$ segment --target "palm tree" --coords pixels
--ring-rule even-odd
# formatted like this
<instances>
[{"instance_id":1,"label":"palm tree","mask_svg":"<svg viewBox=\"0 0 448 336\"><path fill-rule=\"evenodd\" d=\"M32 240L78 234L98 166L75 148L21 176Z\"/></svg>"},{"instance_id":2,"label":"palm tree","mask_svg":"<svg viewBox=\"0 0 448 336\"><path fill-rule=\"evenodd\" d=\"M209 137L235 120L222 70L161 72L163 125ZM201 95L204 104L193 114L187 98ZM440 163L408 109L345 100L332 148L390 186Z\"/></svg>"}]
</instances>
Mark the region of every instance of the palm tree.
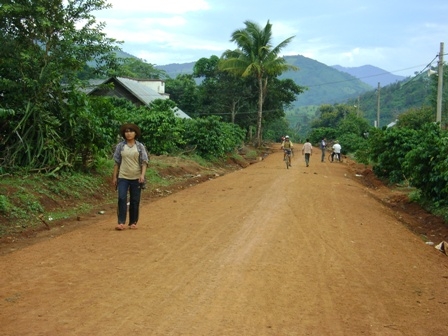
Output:
<instances>
[{"instance_id":1,"label":"palm tree","mask_svg":"<svg viewBox=\"0 0 448 336\"><path fill-rule=\"evenodd\" d=\"M257 144L260 148L262 141L262 127L263 105L267 92L268 79L279 75L288 70L299 70L295 66L287 64L283 57L279 57L280 51L291 42L294 36L290 37L273 48L271 44L272 34L272 25L268 21L266 25L263 29L256 23L249 21L244 21L246 28L237 30L232 33L232 37L230 41L236 43L238 47L236 50L227 50L221 58L219 66L221 70L229 72L239 76L245 77L252 76L256 78L259 90L257 124Z\"/></svg>"}]
</instances>

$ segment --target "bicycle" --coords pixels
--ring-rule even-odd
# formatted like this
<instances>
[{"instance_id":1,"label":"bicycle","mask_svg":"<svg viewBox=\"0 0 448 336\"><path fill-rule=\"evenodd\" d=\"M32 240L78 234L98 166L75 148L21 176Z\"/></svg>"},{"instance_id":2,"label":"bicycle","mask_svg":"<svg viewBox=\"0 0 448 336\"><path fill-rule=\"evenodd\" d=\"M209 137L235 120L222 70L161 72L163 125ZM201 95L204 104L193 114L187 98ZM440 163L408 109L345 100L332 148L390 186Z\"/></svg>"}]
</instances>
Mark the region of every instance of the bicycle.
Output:
<instances>
[{"instance_id":1,"label":"bicycle","mask_svg":"<svg viewBox=\"0 0 448 336\"><path fill-rule=\"evenodd\" d=\"M340 153L335 153L331 152L328 156L328 161L330 162L334 161L333 160L338 162L342 162L342 154ZM336 158L332 159L333 153Z\"/></svg>"},{"instance_id":2,"label":"bicycle","mask_svg":"<svg viewBox=\"0 0 448 336\"><path fill-rule=\"evenodd\" d=\"M291 149L284 149L285 155L286 153L285 157L285 161L287 169L289 169L290 166L291 168L291 157L292 153Z\"/></svg>"}]
</instances>

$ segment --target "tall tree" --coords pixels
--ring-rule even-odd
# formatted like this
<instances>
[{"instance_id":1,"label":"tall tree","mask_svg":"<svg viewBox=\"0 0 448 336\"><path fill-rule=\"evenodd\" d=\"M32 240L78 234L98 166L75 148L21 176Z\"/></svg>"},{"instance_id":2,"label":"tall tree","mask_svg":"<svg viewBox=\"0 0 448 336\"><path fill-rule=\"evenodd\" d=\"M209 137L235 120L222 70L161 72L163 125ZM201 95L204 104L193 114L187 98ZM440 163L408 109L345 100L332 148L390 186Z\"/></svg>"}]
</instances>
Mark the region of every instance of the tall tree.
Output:
<instances>
[{"instance_id":1,"label":"tall tree","mask_svg":"<svg viewBox=\"0 0 448 336\"><path fill-rule=\"evenodd\" d=\"M195 63L193 76L202 80L198 87L199 95L198 112L201 116L210 115L216 115L221 116L224 121L235 123L244 128L249 127L248 122L251 118L249 111L254 110L253 97L253 78L243 78L228 72L222 71L218 67L220 59L214 55L208 59L203 57Z\"/></svg>"},{"instance_id":2,"label":"tall tree","mask_svg":"<svg viewBox=\"0 0 448 336\"><path fill-rule=\"evenodd\" d=\"M263 104L267 94L267 87L269 78L276 77L288 70L297 70L297 67L287 64L284 58L279 57L281 50L289 44L294 37L293 36L283 41L273 48L272 43L272 24L268 22L264 28L251 21L245 21L245 28L234 31L230 41L236 43L238 48L234 50L227 50L223 55L219 66L221 70L229 72L243 77L247 77L251 76L256 78L259 91L258 98L257 131L257 145L261 147L262 138Z\"/></svg>"},{"instance_id":3,"label":"tall tree","mask_svg":"<svg viewBox=\"0 0 448 336\"><path fill-rule=\"evenodd\" d=\"M109 76L115 76L130 77L140 79L165 79L168 77L165 71L157 69L154 64L148 63L144 60L135 58L124 58L121 65L118 70L113 70L109 72Z\"/></svg>"},{"instance_id":4,"label":"tall tree","mask_svg":"<svg viewBox=\"0 0 448 336\"><path fill-rule=\"evenodd\" d=\"M83 106L79 100L83 96L75 94L80 83L77 75L89 62L95 64L96 72L104 72L116 65L115 51L119 49L116 40L109 38L103 33L104 23L97 23L92 13L110 7L104 0L3 0L0 6L0 122L0 134L3 164L10 167L23 166L38 169L50 169L63 165L68 165L73 153L67 144L72 144L75 140L74 130L81 112L72 106ZM77 104L66 104L72 99L77 100ZM1 110L10 111L9 115Z\"/></svg>"},{"instance_id":5,"label":"tall tree","mask_svg":"<svg viewBox=\"0 0 448 336\"><path fill-rule=\"evenodd\" d=\"M191 116L197 116L197 107L198 103L197 101L198 91L196 82L194 80L193 75L189 74L180 74L174 79L170 78L166 79L166 90L170 95L170 100L174 101L180 109L186 113Z\"/></svg>"}]
</instances>

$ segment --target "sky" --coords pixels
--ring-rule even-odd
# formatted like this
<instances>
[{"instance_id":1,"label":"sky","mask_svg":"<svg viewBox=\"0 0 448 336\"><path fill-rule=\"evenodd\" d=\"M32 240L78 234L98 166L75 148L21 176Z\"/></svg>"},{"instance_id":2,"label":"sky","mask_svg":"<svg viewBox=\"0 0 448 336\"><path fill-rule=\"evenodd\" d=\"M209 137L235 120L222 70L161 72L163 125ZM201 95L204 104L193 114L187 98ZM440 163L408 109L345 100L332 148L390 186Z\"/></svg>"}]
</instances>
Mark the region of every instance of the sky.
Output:
<instances>
[{"instance_id":1,"label":"sky","mask_svg":"<svg viewBox=\"0 0 448 336\"><path fill-rule=\"evenodd\" d=\"M108 36L124 42L121 46L122 50L155 65L194 62L204 57L208 58L213 55L220 57L226 49L236 49L236 43L229 41L234 30L245 28L244 22L251 21L264 28L268 21L272 24L272 41L274 46L288 38L294 36L290 44L282 50L282 56L302 55L330 66L357 67L365 65L372 65L400 76L409 76L425 71L429 65L436 67L439 59L440 45L444 43L444 55L448 50L448 16L448 0L313 0L309 1L279 0L274 1L250 0L107 0L113 7L95 13L97 21L107 23L104 31Z\"/></svg>"}]
</instances>

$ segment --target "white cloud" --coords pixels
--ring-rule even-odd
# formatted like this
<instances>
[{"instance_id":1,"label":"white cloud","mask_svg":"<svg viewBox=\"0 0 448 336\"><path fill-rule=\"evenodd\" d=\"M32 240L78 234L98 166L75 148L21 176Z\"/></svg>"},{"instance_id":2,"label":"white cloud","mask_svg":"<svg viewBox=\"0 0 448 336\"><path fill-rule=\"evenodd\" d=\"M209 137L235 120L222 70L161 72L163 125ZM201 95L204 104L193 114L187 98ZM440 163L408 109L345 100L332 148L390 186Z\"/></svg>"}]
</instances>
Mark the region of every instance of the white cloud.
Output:
<instances>
[{"instance_id":1,"label":"white cloud","mask_svg":"<svg viewBox=\"0 0 448 336\"><path fill-rule=\"evenodd\" d=\"M159 1L137 0L109 0L108 3L112 4L112 8L116 13L131 12L137 13L148 12L155 14L161 13L166 14L179 14L210 9L210 6L206 0L167 0Z\"/></svg>"},{"instance_id":2,"label":"white cloud","mask_svg":"<svg viewBox=\"0 0 448 336\"><path fill-rule=\"evenodd\" d=\"M273 24L273 38L272 42L274 46L289 37L295 36L289 45L281 51L283 55L302 55L328 65L338 64L349 67L360 66L370 64L391 71L419 66L425 62L430 62L439 51L439 43L444 41L448 27L446 20L448 7L445 0L433 0L430 7L416 0L412 0L405 5L384 0L366 0L362 4L354 0L342 0L338 2L327 0L304 3L279 0L275 2L261 2L253 0L167 0L158 2L146 0L106 0L113 5L112 9L100 11L96 15L98 20L106 23L105 33L110 37L124 41L123 50L155 64L179 63L196 61L202 57L208 57L213 54L220 56L223 51L234 48L235 44L229 41L232 31L244 27L243 22L247 20L257 22L263 27L268 20Z\"/></svg>"},{"instance_id":3,"label":"white cloud","mask_svg":"<svg viewBox=\"0 0 448 336\"><path fill-rule=\"evenodd\" d=\"M105 31L108 36L112 36L116 39L131 43L135 42L146 43L150 41L160 41L176 39L176 33L170 31L171 28L180 29L188 23L184 18L177 16L173 17L167 18L149 18L141 19L136 21L131 19L108 19Z\"/></svg>"},{"instance_id":4,"label":"white cloud","mask_svg":"<svg viewBox=\"0 0 448 336\"><path fill-rule=\"evenodd\" d=\"M278 42L273 44L275 44L279 43L288 38L293 36L297 36L298 32L297 23L293 22L283 21L284 22L278 21L280 22L271 22L272 26L273 39Z\"/></svg>"}]
</instances>

